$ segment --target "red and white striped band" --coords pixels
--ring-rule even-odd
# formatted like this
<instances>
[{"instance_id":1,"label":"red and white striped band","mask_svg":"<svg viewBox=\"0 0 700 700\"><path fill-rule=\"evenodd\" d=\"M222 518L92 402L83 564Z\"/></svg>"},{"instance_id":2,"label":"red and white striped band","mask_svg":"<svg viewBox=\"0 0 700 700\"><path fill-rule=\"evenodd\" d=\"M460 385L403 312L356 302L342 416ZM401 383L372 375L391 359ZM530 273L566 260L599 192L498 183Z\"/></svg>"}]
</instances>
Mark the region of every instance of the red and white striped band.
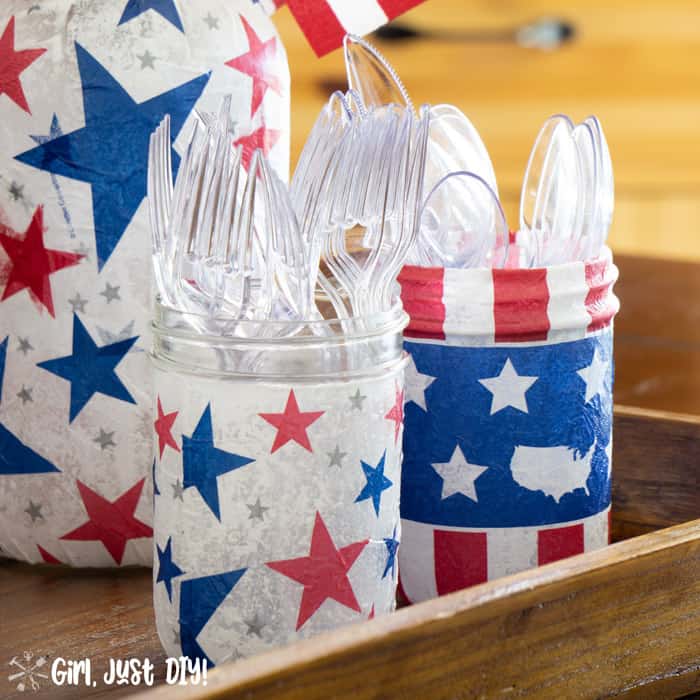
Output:
<instances>
[{"instance_id":1,"label":"red and white striped band","mask_svg":"<svg viewBox=\"0 0 700 700\"><path fill-rule=\"evenodd\" d=\"M448 344L465 345L524 342L558 342L580 338L610 325L619 308L619 301L611 290L619 274L607 247L599 259L589 262L575 262L543 268L527 269L466 269L404 267L399 277L403 305L412 320L405 332L405 337L446 340Z\"/></svg>"}]
</instances>

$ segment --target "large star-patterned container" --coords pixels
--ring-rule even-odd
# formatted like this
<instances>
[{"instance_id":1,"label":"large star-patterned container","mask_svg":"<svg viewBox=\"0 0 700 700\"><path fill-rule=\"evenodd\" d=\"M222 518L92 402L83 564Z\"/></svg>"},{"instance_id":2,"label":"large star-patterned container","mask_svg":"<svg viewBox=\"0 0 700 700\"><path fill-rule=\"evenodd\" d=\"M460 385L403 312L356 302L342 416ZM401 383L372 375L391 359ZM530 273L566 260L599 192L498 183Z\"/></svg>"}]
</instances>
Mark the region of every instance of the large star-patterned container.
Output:
<instances>
[{"instance_id":1,"label":"large star-patterned container","mask_svg":"<svg viewBox=\"0 0 700 700\"><path fill-rule=\"evenodd\" d=\"M376 321L342 322L346 335L338 336L338 323L311 324L316 332L302 332L297 324L287 324L294 336L261 341L253 331L247 341L221 337L203 341L187 330L178 315L162 308L155 325L154 350L156 427L158 436L154 465L155 520L154 529L154 603L159 636L168 654L202 658L213 664L390 611L394 608L398 569L396 559L401 530L399 508L405 363L401 332L407 319L400 307Z\"/></svg>"},{"instance_id":2,"label":"large star-patterned container","mask_svg":"<svg viewBox=\"0 0 700 700\"><path fill-rule=\"evenodd\" d=\"M152 563L150 479L154 425L148 363L150 307L150 232L145 197L148 136L166 113L171 114L175 166L196 110L216 111L224 94L233 94L232 118L237 141L248 151L260 146L284 178L288 168L289 75L285 54L268 15L252 0L3 0L0 7L0 541L3 555L26 560L98 566Z\"/></svg>"},{"instance_id":3,"label":"large star-patterned container","mask_svg":"<svg viewBox=\"0 0 700 700\"><path fill-rule=\"evenodd\" d=\"M618 273L608 248L599 259L586 263L575 262L542 269L453 269L406 267L400 278L404 305L411 317L404 344L412 359L407 370L403 475L401 502L403 541L400 556L401 585L408 600L416 602L608 544L611 485L613 357L613 318L620 305L612 290Z\"/></svg>"}]
</instances>

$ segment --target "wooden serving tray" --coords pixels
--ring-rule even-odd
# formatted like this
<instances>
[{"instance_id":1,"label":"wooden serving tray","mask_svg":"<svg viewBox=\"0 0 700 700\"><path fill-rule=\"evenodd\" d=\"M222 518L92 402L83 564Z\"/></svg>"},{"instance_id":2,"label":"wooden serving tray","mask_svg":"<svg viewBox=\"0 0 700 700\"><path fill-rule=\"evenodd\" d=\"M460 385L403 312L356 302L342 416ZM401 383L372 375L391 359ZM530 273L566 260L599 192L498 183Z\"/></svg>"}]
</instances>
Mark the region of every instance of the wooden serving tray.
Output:
<instances>
[{"instance_id":1,"label":"wooden serving tray","mask_svg":"<svg viewBox=\"0 0 700 700\"><path fill-rule=\"evenodd\" d=\"M679 697L700 691L700 306L700 266L688 263L617 257L622 276L616 288L623 305L615 327L616 399L623 404L686 412L690 415L616 406L614 419L612 546L414 606L337 632L213 670L205 687L163 687L137 694L143 700L178 698L385 699L542 698ZM96 675L106 671L109 658L149 658L155 665L157 683L165 679L164 655L155 630L152 606L152 573L145 569L84 571L57 567L34 567L7 561L0 563L0 665L26 650L72 659L91 658ZM135 693L127 686L42 687L36 698L114 698ZM27 698L6 680L11 669L6 664L0 680L0 698Z\"/></svg>"},{"instance_id":2,"label":"wooden serving tray","mask_svg":"<svg viewBox=\"0 0 700 700\"><path fill-rule=\"evenodd\" d=\"M524 696L543 698L657 697L679 697L700 689L700 519L700 486L698 475L700 448L700 418L618 407L615 415L613 537L637 536L606 548L468 589L247 660L225 665L210 672L207 687L190 687L176 696L191 699L237 698L254 699L348 698L354 700L385 698L510 698ZM173 697L173 688L163 687L138 696L145 700Z\"/></svg>"}]
</instances>

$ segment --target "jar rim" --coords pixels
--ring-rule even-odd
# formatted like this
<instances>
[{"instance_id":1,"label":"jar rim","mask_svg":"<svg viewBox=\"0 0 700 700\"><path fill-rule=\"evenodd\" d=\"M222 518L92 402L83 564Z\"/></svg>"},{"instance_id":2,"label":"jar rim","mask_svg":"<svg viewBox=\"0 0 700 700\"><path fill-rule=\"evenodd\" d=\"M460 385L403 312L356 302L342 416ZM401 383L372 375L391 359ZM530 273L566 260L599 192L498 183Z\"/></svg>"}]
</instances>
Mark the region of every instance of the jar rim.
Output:
<instances>
[{"instance_id":1,"label":"jar rim","mask_svg":"<svg viewBox=\"0 0 700 700\"><path fill-rule=\"evenodd\" d=\"M409 317L405 311L400 297L396 297L390 309L359 317L323 319L293 320L234 320L227 316L212 316L202 313L183 311L167 304L157 295L155 299L152 327L154 332L183 337L195 337L201 340L209 338L213 340L255 344L262 342L266 344L297 342L318 342L322 340L341 342L349 338L358 339L393 332L401 332L408 325ZM196 329L202 327L206 323L207 333ZM262 329L275 334L260 333Z\"/></svg>"}]
</instances>

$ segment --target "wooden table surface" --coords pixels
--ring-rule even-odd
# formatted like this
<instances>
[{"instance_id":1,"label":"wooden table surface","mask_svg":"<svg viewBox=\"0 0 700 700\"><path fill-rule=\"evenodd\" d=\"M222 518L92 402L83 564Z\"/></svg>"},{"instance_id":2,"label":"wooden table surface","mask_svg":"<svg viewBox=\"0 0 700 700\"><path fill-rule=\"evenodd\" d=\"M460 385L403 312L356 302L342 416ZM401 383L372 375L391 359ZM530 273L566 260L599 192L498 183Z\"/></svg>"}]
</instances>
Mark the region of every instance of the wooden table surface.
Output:
<instances>
[{"instance_id":1,"label":"wooden table surface","mask_svg":"<svg viewBox=\"0 0 700 700\"><path fill-rule=\"evenodd\" d=\"M578 35L570 45L551 53L524 49L508 43L456 43L421 40L401 45L378 44L399 71L416 102L453 102L462 108L479 128L492 155L509 220L517 223L517 203L521 178L533 138L545 116L562 110L579 119L594 111L604 122L615 165L617 200L612 240L622 274L617 290L623 305L616 327L616 402L700 415L700 264L700 249L697 222L700 216L700 5L696 0L617 1L587 0L503 0L487 3L474 0L430 0L406 16L406 22L425 27L478 31L513 27L545 15L572 21ZM110 657L148 657L156 663L157 679L163 677L163 655L155 633L151 601L150 571L79 572L4 563L0 568L0 697L27 697L34 694L17 692L7 679L15 667L6 665L25 651L73 659L91 656L94 675L99 679ZM292 157L294 162L317 111L331 89L345 85L340 52L317 61L284 9L277 22L288 49L293 79ZM36 697L115 697L133 692L130 687L49 688L44 681Z\"/></svg>"}]
</instances>

